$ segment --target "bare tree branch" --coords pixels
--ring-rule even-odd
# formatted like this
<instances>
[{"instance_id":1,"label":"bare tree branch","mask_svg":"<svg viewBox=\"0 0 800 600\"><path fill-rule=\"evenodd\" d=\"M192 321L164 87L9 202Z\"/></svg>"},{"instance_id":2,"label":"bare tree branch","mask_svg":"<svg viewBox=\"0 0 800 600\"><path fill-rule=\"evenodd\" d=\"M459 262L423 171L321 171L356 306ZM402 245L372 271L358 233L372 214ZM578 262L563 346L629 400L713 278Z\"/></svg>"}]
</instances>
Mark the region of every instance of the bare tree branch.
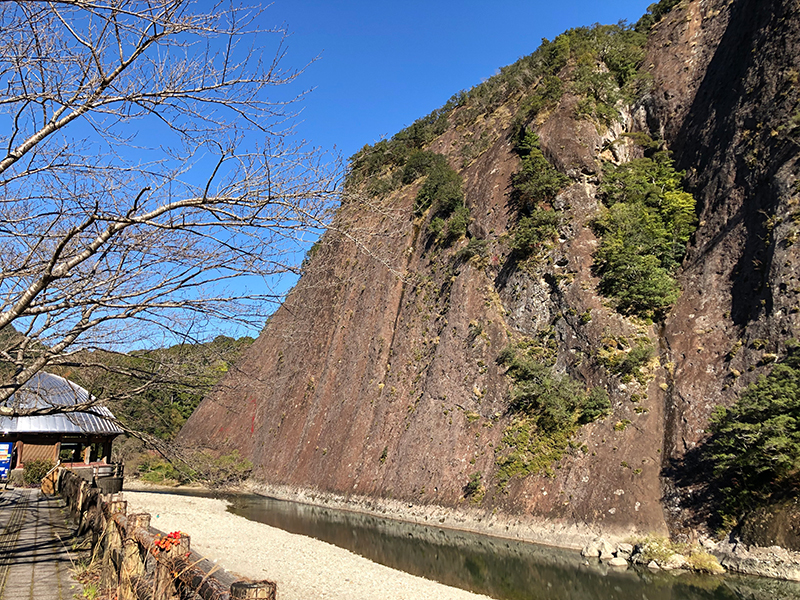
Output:
<instances>
[{"instance_id":1,"label":"bare tree branch","mask_svg":"<svg viewBox=\"0 0 800 600\"><path fill-rule=\"evenodd\" d=\"M262 26L262 9L221 2L200 13L189 0L24 0L0 3L0 335L0 362L6 365L0 386L0 413L8 417L20 414L7 400L37 372L50 366L69 365L83 347L118 349L206 323L208 332L221 323L260 325L284 291L264 291L263 283L278 275L297 273L306 246L328 227L337 198L340 169L325 163L292 134L293 105L304 93L286 93L302 70L283 68L286 32ZM262 287L250 289L256 279Z\"/></svg>"}]
</instances>

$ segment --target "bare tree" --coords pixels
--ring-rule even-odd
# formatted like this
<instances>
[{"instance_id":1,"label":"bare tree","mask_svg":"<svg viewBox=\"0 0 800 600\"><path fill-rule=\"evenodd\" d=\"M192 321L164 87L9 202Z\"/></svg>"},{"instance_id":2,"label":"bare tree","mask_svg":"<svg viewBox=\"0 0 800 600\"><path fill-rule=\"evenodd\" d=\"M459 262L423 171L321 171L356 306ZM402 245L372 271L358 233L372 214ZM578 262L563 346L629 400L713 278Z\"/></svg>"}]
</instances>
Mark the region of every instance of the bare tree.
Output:
<instances>
[{"instance_id":1,"label":"bare tree","mask_svg":"<svg viewBox=\"0 0 800 600\"><path fill-rule=\"evenodd\" d=\"M200 15L189 0L33 0L0 3L0 352L0 361L6 365L0 388L0 415L32 414L7 400L36 373L48 366L70 364L85 349L118 349L143 343L165 329L201 337L221 322L261 322L281 291L259 291L272 276L295 272L307 243L326 226L336 197L337 169L327 167L292 134L294 97L285 91L300 71L283 69L285 32L261 27L262 12L221 1Z\"/></svg>"}]
</instances>

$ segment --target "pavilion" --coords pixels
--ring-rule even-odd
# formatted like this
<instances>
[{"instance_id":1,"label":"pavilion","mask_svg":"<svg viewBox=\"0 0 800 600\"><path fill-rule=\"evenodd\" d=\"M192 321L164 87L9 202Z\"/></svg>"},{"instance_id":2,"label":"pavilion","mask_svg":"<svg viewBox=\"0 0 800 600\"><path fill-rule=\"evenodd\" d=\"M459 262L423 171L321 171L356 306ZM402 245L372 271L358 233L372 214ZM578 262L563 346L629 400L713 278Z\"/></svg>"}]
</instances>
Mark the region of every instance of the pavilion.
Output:
<instances>
[{"instance_id":1,"label":"pavilion","mask_svg":"<svg viewBox=\"0 0 800 600\"><path fill-rule=\"evenodd\" d=\"M87 390L62 377L40 371L4 404L22 409L53 407L65 411L46 415L11 417L0 417L0 442L12 442L13 446L11 469L21 470L26 462L42 459L57 462L78 464L110 463L112 440L123 433L110 410L97 404L86 412L69 412L75 405L88 402L93 398Z\"/></svg>"}]
</instances>

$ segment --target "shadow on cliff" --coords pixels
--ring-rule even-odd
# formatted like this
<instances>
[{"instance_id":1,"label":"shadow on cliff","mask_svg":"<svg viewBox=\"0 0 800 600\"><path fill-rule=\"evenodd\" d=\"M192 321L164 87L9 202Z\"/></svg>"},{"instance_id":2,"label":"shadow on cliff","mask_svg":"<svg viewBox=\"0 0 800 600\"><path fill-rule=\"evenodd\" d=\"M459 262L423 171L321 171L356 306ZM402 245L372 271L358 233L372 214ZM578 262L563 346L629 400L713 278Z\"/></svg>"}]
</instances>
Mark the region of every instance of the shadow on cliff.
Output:
<instances>
[{"instance_id":1,"label":"shadow on cliff","mask_svg":"<svg viewBox=\"0 0 800 600\"><path fill-rule=\"evenodd\" d=\"M661 473L662 477L670 484L662 500L673 534L686 534L691 536L691 532L700 531L714 532L720 529L723 524L719 516L719 511L723 500L720 490L719 480L715 477L712 464L707 455L707 444L701 444L690 450L681 457L666 460Z\"/></svg>"},{"instance_id":2,"label":"shadow on cliff","mask_svg":"<svg viewBox=\"0 0 800 600\"><path fill-rule=\"evenodd\" d=\"M752 545L766 547L777 545L800 552L800 535L795 526L800 510L797 505L797 498L800 493L800 475L794 474L785 479L780 486L765 493L763 487L759 486L750 490L750 499L743 502L740 475L732 472L715 472L709 450L714 445L714 436L689 451L682 458L667 461L661 475L674 484L662 499L665 508L670 514L671 533L688 541L698 532L712 533L729 532L731 538ZM737 519L732 530L730 521L726 522L722 515L727 511ZM725 496L732 493L741 495L738 500ZM732 511L732 506L739 507Z\"/></svg>"},{"instance_id":3,"label":"shadow on cliff","mask_svg":"<svg viewBox=\"0 0 800 600\"><path fill-rule=\"evenodd\" d=\"M496 290L501 291L506 288L513 275L519 270L519 266L527 257L525 253L516 248L511 250L505 261L494 279L494 286ZM509 225L508 229L511 231L518 225L520 220L524 214L524 204L521 200L519 192L514 187L511 182L506 186L505 193L506 200L505 210ZM508 137L509 142L513 144L519 136L519 132L511 132Z\"/></svg>"},{"instance_id":4,"label":"shadow on cliff","mask_svg":"<svg viewBox=\"0 0 800 600\"><path fill-rule=\"evenodd\" d=\"M792 53L776 44L775 40L793 40L799 35L797 23L791 17L793 3L789 0L740 0L732 5L730 21L694 98L693 103L673 145L679 168L693 170L695 175L689 178L698 198L699 212L710 217L732 212L722 231L704 244L706 251L724 240L730 241L728 234L740 224L743 228L742 240L737 241L742 250L730 276L732 301L731 320L742 327L755 318L772 313L773 300L768 281L776 245L770 238L770 215L775 215L780 193L773 184L777 171L796 154L796 143L770 133L790 117L789 103L775 97L774 88L779 87L783 63L790 67ZM703 247L694 261L703 261ZM769 97L767 102L754 101Z\"/></svg>"}]
</instances>

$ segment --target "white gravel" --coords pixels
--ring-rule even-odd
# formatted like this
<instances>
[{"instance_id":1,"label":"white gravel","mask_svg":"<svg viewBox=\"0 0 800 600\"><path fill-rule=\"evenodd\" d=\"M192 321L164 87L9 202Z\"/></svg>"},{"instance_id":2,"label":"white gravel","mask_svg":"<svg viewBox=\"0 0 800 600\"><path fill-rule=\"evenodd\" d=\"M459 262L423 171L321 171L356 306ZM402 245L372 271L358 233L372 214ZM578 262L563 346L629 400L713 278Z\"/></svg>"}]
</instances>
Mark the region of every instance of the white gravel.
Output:
<instances>
[{"instance_id":1,"label":"white gravel","mask_svg":"<svg viewBox=\"0 0 800 600\"><path fill-rule=\"evenodd\" d=\"M251 579L267 579L277 582L278 600L311 600L316 598L350 600L472 600L489 598L444 585L377 564L341 548L305 536L293 534L228 513L226 501L214 499L126 490L124 496L128 503L128 513L147 512L152 515L151 524L164 532L181 531L190 536L192 549L210 559L215 560L226 570Z\"/></svg>"}]
</instances>

